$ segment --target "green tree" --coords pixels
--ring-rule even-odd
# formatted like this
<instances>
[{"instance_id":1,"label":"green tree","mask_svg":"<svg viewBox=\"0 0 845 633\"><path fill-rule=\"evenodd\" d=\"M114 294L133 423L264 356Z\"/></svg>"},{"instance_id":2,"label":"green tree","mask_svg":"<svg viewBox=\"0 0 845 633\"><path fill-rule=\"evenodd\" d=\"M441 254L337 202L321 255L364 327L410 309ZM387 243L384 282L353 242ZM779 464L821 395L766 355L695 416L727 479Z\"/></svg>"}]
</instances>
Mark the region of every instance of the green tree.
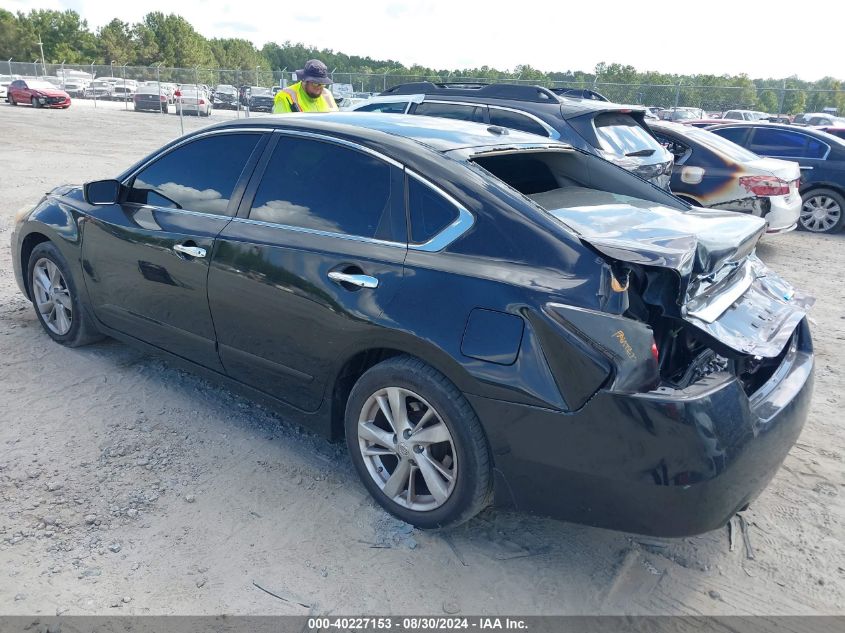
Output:
<instances>
[{"instance_id":1,"label":"green tree","mask_svg":"<svg viewBox=\"0 0 845 633\"><path fill-rule=\"evenodd\" d=\"M122 64L132 64L136 62L136 52L137 48L130 25L118 19L114 19L105 26L99 29L97 33L97 46L100 58L106 63L114 60Z\"/></svg>"},{"instance_id":2,"label":"green tree","mask_svg":"<svg viewBox=\"0 0 845 633\"><path fill-rule=\"evenodd\" d=\"M214 58L207 40L195 31L189 22L180 16L174 14L166 15L160 12L153 12L144 16L142 23L152 34L157 44L159 61L168 66L186 68L198 66L209 67L213 65Z\"/></svg>"},{"instance_id":3,"label":"green tree","mask_svg":"<svg viewBox=\"0 0 845 633\"><path fill-rule=\"evenodd\" d=\"M81 19L78 13L72 10L61 11L45 10L32 10L28 15L18 14L18 18L25 32L40 39L43 44L44 56L48 63L58 63L64 60L69 63L83 63L89 61L97 55L96 37L88 29L87 21ZM28 48L29 53L39 50L37 38Z\"/></svg>"}]
</instances>

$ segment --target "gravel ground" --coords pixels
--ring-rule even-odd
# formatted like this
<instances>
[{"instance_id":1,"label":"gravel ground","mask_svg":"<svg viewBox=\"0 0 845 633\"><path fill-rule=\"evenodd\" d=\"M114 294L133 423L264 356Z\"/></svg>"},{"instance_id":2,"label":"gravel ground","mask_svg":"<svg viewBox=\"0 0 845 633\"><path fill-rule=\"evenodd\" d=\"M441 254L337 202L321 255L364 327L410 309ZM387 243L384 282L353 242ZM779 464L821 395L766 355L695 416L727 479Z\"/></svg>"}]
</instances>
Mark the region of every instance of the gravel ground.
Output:
<instances>
[{"instance_id":1,"label":"gravel ground","mask_svg":"<svg viewBox=\"0 0 845 633\"><path fill-rule=\"evenodd\" d=\"M213 384L111 340L73 351L52 343L39 326L31 306L18 291L11 270L9 239L13 214L55 185L109 177L179 133L179 117L127 112L118 106L79 102L65 112L0 105L0 383L0 614L305 614L309 613L470 614L845 614L845 581L843 432L841 415L845 292L839 278L845 259L845 235L817 236L797 232L769 240L758 248L761 257L795 284L819 298L812 314L817 355L816 392L806 429L773 482L745 515L747 538L735 523L733 547L727 527L692 539L653 539L494 510L451 532L425 533L392 519L373 503L357 480L344 448L301 431L273 414ZM208 122L185 117L186 132ZM215 112L212 121L235 114Z\"/></svg>"}]
</instances>

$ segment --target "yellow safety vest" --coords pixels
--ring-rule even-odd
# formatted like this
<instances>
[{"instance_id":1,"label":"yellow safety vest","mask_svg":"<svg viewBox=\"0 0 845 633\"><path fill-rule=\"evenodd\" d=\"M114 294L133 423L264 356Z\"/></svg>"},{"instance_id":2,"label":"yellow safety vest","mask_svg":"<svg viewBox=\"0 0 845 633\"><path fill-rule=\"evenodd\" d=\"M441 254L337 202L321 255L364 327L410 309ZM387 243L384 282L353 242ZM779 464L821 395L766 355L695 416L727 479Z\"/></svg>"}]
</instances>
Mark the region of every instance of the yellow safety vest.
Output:
<instances>
[{"instance_id":1,"label":"yellow safety vest","mask_svg":"<svg viewBox=\"0 0 845 633\"><path fill-rule=\"evenodd\" d=\"M318 98L313 98L308 95L302 82L297 82L286 88L279 91L274 98L273 113L305 112L329 112L339 110L330 92L326 87Z\"/></svg>"}]
</instances>

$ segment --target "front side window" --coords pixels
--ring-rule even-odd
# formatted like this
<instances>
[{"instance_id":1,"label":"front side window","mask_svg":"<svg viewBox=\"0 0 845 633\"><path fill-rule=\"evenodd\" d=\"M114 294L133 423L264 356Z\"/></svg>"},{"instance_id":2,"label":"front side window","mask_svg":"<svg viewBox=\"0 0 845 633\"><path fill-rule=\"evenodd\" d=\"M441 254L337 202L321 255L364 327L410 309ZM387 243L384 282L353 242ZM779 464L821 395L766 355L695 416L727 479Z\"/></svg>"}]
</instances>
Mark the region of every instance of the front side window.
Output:
<instances>
[{"instance_id":1,"label":"front side window","mask_svg":"<svg viewBox=\"0 0 845 633\"><path fill-rule=\"evenodd\" d=\"M390 239L395 236L392 208L392 167L381 160L368 154L332 143L298 138L283 138L275 149L256 193L250 214L250 219L284 225L377 239Z\"/></svg>"},{"instance_id":2,"label":"front side window","mask_svg":"<svg viewBox=\"0 0 845 633\"><path fill-rule=\"evenodd\" d=\"M260 134L220 134L195 140L173 150L137 174L129 194L128 202L221 215L231 215L228 209L231 195L247 162L260 139Z\"/></svg>"},{"instance_id":3,"label":"front side window","mask_svg":"<svg viewBox=\"0 0 845 633\"><path fill-rule=\"evenodd\" d=\"M414 114L430 116L483 123L484 121L483 107L470 105L447 103L424 102L417 105Z\"/></svg>"},{"instance_id":4,"label":"front side window","mask_svg":"<svg viewBox=\"0 0 845 633\"><path fill-rule=\"evenodd\" d=\"M493 107L489 108L490 124L494 125L514 129L547 137L549 136L548 131L536 121L525 115L514 112Z\"/></svg>"},{"instance_id":5,"label":"front side window","mask_svg":"<svg viewBox=\"0 0 845 633\"><path fill-rule=\"evenodd\" d=\"M741 127L735 127L733 128L721 128L712 130L713 133L738 145L742 146L746 146L746 141L748 134L749 128Z\"/></svg>"}]
</instances>

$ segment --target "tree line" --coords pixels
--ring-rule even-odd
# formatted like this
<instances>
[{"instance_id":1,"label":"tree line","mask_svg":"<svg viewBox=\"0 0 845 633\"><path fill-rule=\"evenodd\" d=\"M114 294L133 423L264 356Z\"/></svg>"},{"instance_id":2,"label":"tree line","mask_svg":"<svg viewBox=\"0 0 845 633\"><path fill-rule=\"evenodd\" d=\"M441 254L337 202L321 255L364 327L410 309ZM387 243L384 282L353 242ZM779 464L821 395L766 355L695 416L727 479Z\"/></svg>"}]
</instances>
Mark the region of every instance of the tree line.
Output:
<instances>
[{"instance_id":1,"label":"tree line","mask_svg":"<svg viewBox=\"0 0 845 633\"><path fill-rule=\"evenodd\" d=\"M30 61L41 58L41 46L45 63L91 64L149 66L160 64L166 67L187 68L217 68L250 71L260 68L266 71L301 68L307 59L319 58L343 78L343 74L382 75L383 82L360 78L360 89L376 90L416 75L453 82L468 78L492 81L517 79L547 85L595 88L613 101L662 106L683 105L718 111L738 107L774 112L820 111L824 107L837 107L845 113L845 91L840 80L829 76L814 82L802 81L796 77L751 79L747 74L729 75L683 75L638 70L629 65L599 63L592 73L572 70L545 72L527 65L518 65L511 71L487 67L464 69L436 69L418 65L406 66L395 60L378 60L290 42L265 44L260 50L245 38L205 38L182 16L160 12L147 13L139 23L132 24L116 19L93 31L76 11L35 10L13 13L0 8L0 60ZM350 83L359 83L350 75Z\"/></svg>"}]
</instances>

